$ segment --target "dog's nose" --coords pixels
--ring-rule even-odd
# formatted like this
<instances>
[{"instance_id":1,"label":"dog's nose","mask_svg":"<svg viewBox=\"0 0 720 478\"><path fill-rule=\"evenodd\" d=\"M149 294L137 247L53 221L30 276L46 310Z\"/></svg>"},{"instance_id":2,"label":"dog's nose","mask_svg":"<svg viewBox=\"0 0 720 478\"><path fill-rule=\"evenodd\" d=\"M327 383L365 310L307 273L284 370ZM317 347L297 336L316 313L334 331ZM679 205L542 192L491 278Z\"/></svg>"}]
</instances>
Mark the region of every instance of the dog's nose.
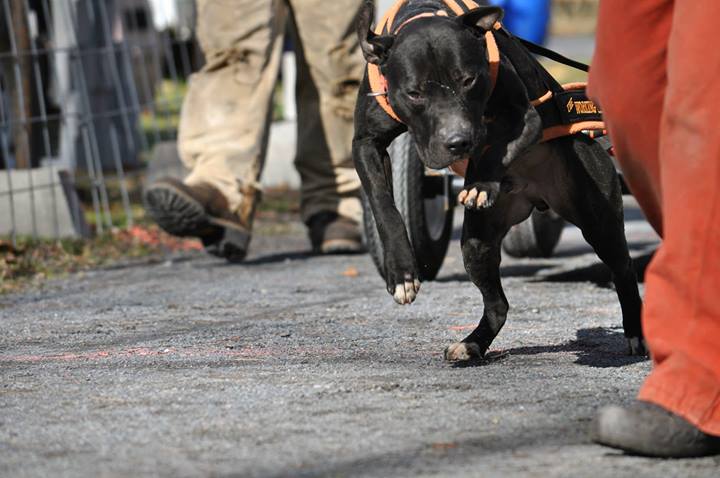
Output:
<instances>
[{"instance_id":1,"label":"dog's nose","mask_svg":"<svg viewBox=\"0 0 720 478\"><path fill-rule=\"evenodd\" d=\"M471 141L469 136L460 134L454 134L445 141L445 145L448 150L453 154L458 155L466 153L471 149Z\"/></svg>"}]
</instances>

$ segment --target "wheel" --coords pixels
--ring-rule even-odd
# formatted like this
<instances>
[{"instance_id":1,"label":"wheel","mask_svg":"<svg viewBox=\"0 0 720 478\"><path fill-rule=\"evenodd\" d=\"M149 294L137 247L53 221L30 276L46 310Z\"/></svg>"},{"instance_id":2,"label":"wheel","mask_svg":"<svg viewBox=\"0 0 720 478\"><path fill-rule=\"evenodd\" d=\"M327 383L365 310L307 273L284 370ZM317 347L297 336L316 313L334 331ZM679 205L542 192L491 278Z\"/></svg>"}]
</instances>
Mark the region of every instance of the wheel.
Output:
<instances>
[{"instance_id":1,"label":"wheel","mask_svg":"<svg viewBox=\"0 0 720 478\"><path fill-rule=\"evenodd\" d=\"M440 175L426 175L424 167L418 157L410 136L406 133L397 138L392 144L389 150L392 166L393 194L396 206L404 220L419 270L419 278L424 281L433 280L437 275L444 260L452 233L453 202L450 201L450 176ZM384 253L372 212L367 199L363 193L364 225L365 244L381 276L385 279L384 262Z\"/></svg>"},{"instance_id":2,"label":"wheel","mask_svg":"<svg viewBox=\"0 0 720 478\"><path fill-rule=\"evenodd\" d=\"M550 257L559 241L565 223L563 219L553 212L549 210L542 212L535 209L526 220L512 227L507 234L503 241L503 250L512 257Z\"/></svg>"}]
</instances>

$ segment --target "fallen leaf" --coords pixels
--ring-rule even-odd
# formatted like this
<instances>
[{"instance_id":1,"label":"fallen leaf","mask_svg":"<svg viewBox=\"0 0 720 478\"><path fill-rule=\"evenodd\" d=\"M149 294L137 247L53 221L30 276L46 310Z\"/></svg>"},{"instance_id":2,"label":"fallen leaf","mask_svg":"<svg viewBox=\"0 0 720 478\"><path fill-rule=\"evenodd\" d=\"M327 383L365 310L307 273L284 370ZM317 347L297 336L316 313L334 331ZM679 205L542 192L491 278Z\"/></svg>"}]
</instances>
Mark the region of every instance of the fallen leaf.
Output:
<instances>
[{"instance_id":1,"label":"fallen leaf","mask_svg":"<svg viewBox=\"0 0 720 478\"><path fill-rule=\"evenodd\" d=\"M355 267L351 266L349 266L342 274L347 277L357 277L359 276L359 272Z\"/></svg>"}]
</instances>

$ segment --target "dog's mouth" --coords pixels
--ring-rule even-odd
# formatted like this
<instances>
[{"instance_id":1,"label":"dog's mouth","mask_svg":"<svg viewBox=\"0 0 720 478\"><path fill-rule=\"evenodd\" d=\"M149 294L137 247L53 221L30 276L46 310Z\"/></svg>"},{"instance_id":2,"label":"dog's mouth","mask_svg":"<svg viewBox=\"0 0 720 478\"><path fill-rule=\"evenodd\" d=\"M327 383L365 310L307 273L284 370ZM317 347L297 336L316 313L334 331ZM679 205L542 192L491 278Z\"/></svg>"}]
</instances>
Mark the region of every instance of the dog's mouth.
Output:
<instances>
[{"instance_id":1,"label":"dog's mouth","mask_svg":"<svg viewBox=\"0 0 720 478\"><path fill-rule=\"evenodd\" d=\"M423 160L422 163L428 168L434 170L438 170L449 169L453 171L453 172L462 171L464 172L467 168L468 163L470 159L470 155L466 154L458 157L448 158L444 161L437 161L437 158L433 158L436 160L427 162Z\"/></svg>"},{"instance_id":2,"label":"dog's mouth","mask_svg":"<svg viewBox=\"0 0 720 478\"><path fill-rule=\"evenodd\" d=\"M464 157L466 158L459 159L451 163L448 167L452 172L462 177L465 177L469 162L469 157Z\"/></svg>"}]
</instances>

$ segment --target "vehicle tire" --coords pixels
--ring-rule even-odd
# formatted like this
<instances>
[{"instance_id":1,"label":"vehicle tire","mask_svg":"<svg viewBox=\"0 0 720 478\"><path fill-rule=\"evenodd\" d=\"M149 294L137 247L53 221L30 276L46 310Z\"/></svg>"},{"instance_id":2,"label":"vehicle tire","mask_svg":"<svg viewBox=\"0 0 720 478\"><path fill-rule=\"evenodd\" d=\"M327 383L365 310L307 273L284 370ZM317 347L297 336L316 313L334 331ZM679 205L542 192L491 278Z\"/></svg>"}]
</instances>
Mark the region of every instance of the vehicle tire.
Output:
<instances>
[{"instance_id":1,"label":"vehicle tire","mask_svg":"<svg viewBox=\"0 0 720 478\"><path fill-rule=\"evenodd\" d=\"M550 210L542 212L535 209L527 219L511 228L505 237L502 244L503 250L510 256L519 258L528 257L550 257L560 239L566 221Z\"/></svg>"},{"instance_id":2,"label":"vehicle tire","mask_svg":"<svg viewBox=\"0 0 720 478\"><path fill-rule=\"evenodd\" d=\"M392 166L392 181L395 204L404 220L419 270L419 278L423 281L433 280L437 275L444 260L452 234L453 204L450 199L449 176L441 175L425 175L425 168L418 157L410 136L406 133L397 138L389 149ZM384 252L373 215L367 199L363 193L362 199L364 214L364 233L366 246L381 276L385 279L384 262Z\"/></svg>"}]
</instances>

